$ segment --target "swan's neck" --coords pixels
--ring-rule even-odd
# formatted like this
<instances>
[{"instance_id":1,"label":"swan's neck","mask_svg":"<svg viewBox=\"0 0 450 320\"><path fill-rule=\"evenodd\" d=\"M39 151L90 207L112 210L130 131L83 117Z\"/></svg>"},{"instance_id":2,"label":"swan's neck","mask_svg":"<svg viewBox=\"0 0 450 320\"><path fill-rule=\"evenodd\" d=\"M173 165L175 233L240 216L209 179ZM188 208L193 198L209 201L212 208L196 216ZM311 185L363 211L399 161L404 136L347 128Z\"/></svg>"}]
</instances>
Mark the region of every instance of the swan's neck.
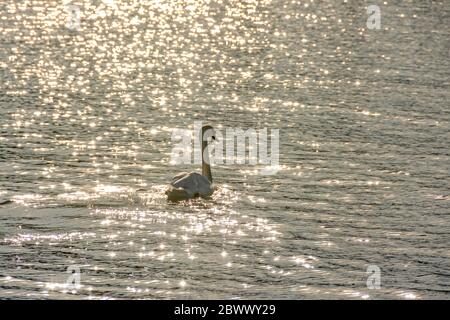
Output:
<instances>
[{"instance_id":1,"label":"swan's neck","mask_svg":"<svg viewBox=\"0 0 450 320\"><path fill-rule=\"evenodd\" d=\"M202 141L202 175L208 178L208 179L212 184L212 176L209 158L209 156L208 152L205 152L205 150L207 146L207 141Z\"/></svg>"}]
</instances>

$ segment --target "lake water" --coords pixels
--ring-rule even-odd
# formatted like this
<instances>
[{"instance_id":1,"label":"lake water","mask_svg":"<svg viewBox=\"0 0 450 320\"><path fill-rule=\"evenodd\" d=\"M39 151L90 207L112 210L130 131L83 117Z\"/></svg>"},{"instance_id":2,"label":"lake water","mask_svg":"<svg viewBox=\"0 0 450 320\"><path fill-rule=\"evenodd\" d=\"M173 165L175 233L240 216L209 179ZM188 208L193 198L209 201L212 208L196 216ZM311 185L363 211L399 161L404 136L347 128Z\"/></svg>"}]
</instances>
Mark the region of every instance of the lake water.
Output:
<instances>
[{"instance_id":1,"label":"lake water","mask_svg":"<svg viewBox=\"0 0 450 320\"><path fill-rule=\"evenodd\" d=\"M55 0L0 1L0 204L0 298L115 299L129 298L162 299L270 299L411 299L450 298L450 110L450 3L446 1L368 1L250 0L246 1L148 0L72 1L73 8ZM164 191L171 178L180 171L201 171L198 165L171 165L171 133L174 128L191 129L197 120L223 131L228 127L280 130L280 167L276 175L261 175L257 165L213 165L212 173L218 189L212 199L173 204L166 201ZM379 4L382 29L368 29L366 6ZM369 276L378 276L380 289L366 285ZM366 273L372 267L380 273Z\"/></svg>"}]
</instances>

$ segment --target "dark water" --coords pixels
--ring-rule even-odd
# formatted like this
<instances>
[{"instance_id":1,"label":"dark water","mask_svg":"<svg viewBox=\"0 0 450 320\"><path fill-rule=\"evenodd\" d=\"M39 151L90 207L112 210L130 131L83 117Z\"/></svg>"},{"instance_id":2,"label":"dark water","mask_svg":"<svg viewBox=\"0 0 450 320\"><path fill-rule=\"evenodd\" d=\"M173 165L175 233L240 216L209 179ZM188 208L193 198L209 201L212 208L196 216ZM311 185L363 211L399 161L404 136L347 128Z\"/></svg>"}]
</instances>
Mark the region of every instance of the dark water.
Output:
<instances>
[{"instance_id":1,"label":"dark water","mask_svg":"<svg viewBox=\"0 0 450 320\"><path fill-rule=\"evenodd\" d=\"M79 30L68 29L66 9L61 1L47 0L24 2L1 0L0 9L0 204L0 263L0 298L294 298L395 298L422 299L450 297L450 193L449 183L450 93L450 3L446 1L233 1L73 1L80 9ZM166 203L164 190L171 177L181 171L201 169L196 166L171 166L171 133L174 128L191 128L197 119L221 129L227 127L280 129L280 169L276 175L265 176L249 165L213 166L213 174L218 190L212 199L176 204ZM378 4L381 9L381 31L366 28L367 4ZM370 264L381 269L381 289L368 289L366 284ZM73 289L65 286L68 266L80 268L80 287Z\"/></svg>"}]
</instances>

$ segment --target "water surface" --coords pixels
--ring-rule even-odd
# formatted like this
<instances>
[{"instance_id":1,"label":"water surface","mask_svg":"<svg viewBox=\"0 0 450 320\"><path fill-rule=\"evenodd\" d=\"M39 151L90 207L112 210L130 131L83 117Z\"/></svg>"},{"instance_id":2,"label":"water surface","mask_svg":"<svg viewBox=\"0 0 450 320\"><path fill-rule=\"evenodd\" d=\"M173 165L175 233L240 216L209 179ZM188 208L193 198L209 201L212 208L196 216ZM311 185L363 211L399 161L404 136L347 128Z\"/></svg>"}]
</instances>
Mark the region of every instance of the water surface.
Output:
<instances>
[{"instance_id":1,"label":"water surface","mask_svg":"<svg viewBox=\"0 0 450 320\"><path fill-rule=\"evenodd\" d=\"M61 1L37 0L30 2L3 0L0 4L0 200L0 266L0 298L116 299L137 298L309 299L314 298L411 299L450 298L449 169L450 101L450 6L448 1L299 1L291 0L205 1L157 0L73 1L81 9L79 30L67 28L67 13ZM166 202L163 190L172 176L181 171L201 170L197 165L170 165L171 133L174 128L191 128L197 119L223 130L227 127L280 129L280 169L276 175L260 175L257 167L246 165L214 165L213 174L218 190L212 199L173 204ZM366 28L367 4L378 4L381 9L381 31ZM381 268L381 289L369 290L366 285L368 265ZM81 287L73 290L64 286L70 265L81 269Z\"/></svg>"}]
</instances>

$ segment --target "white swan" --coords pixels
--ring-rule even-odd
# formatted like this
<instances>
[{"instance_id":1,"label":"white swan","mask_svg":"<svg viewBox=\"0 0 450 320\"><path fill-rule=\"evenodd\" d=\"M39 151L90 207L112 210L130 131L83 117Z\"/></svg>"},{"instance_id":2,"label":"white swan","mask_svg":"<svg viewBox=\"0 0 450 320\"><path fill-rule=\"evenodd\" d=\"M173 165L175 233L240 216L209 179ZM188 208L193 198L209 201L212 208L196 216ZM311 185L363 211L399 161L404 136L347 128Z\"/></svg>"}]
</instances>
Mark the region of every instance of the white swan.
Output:
<instances>
[{"instance_id":1,"label":"white swan","mask_svg":"<svg viewBox=\"0 0 450 320\"><path fill-rule=\"evenodd\" d=\"M212 177L208 154L205 150L208 144L207 138L211 137L212 140L216 140L214 129L210 126L202 126L200 138L202 146L202 174L194 172L188 173L184 172L179 174L173 178L168 189L164 192L167 196L169 201L178 201L185 200L197 197L208 198L213 194L214 190L212 184Z\"/></svg>"}]
</instances>

